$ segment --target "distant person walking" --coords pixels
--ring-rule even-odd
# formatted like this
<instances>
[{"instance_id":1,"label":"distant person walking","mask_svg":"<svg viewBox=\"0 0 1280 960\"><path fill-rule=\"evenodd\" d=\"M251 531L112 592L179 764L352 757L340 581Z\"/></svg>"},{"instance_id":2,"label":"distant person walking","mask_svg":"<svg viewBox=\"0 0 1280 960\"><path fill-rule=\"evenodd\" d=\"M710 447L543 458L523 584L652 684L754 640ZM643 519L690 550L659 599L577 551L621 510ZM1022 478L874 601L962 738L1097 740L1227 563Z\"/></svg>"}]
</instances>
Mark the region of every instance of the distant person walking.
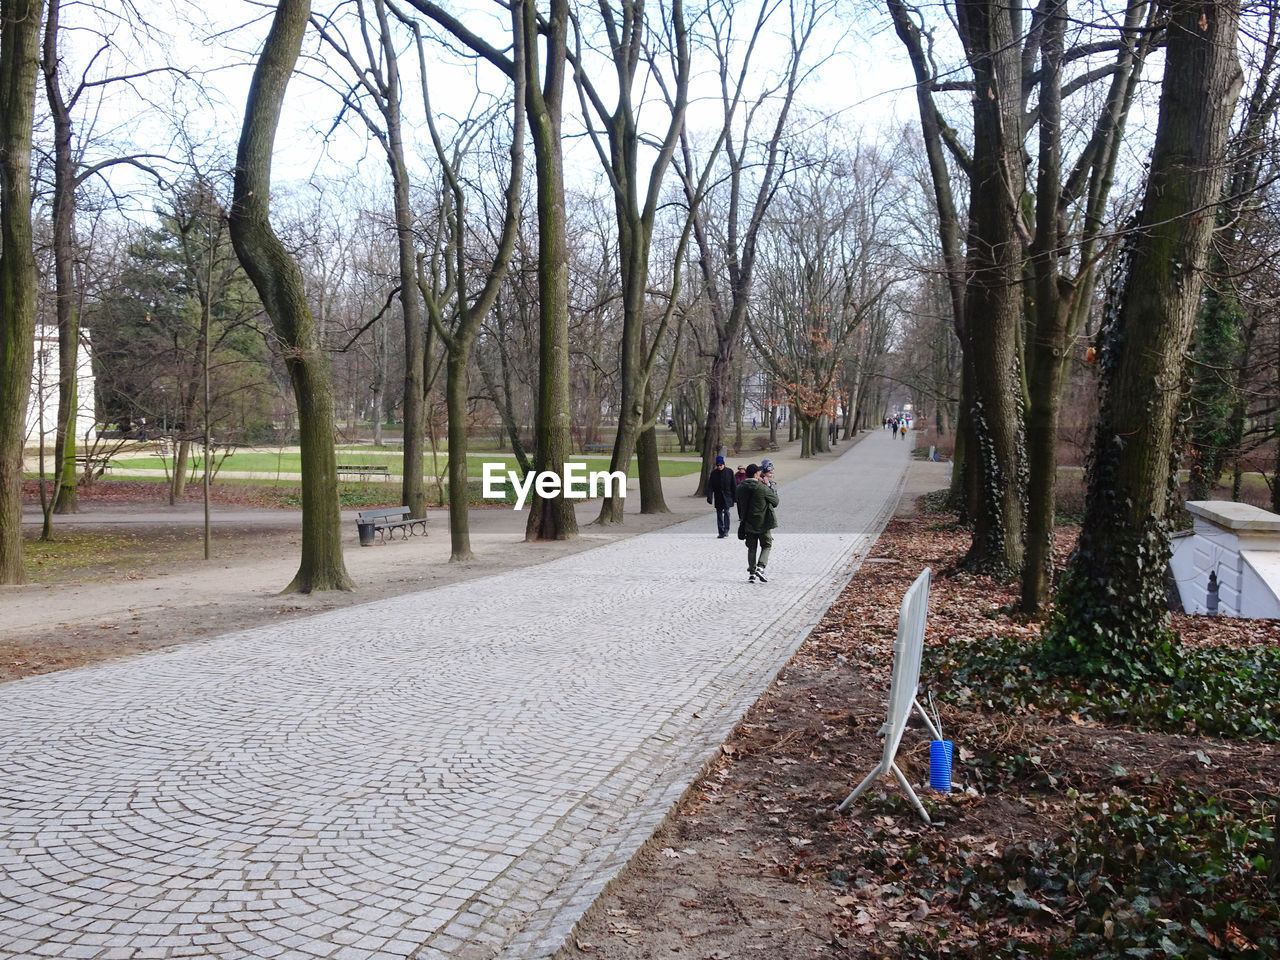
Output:
<instances>
[{"instance_id":1,"label":"distant person walking","mask_svg":"<svg viewBox=\"0 0 1280 960\"><path fill-rule=\"evenodd\" d=\"M766 571L773 541L771 531L778 526L775 510L779 503L772 463L767 457L760 465L750 464L747 468L747 478L738 489L738 512L741 524L740 537L747 542L749 582L768 582Z\"/></svg>"},{"instance_id":2,"label":"distant person walking","mask_svg":"<svg viewBox=\"0 0 1280 960\"><path fill-rule=\"evenodd\" d=\"M707 503L716 506L718 538L727 538L731 520L730 509L736 502L736 485L733 472L726 466L723 456L717 456L713 470L709 474L706 485Z\"/></svg>"},{"instance_id":3,"label":"distant person walking","mask_svg":"<svg viewBox=\"0 0 1280 960\"><path fill-rule=\"evenodd\" d=\"M892 432L894 438L897 438L898 432L898 422L896 418L891 420L890 424Z\"/></svg>"}]
</instances>

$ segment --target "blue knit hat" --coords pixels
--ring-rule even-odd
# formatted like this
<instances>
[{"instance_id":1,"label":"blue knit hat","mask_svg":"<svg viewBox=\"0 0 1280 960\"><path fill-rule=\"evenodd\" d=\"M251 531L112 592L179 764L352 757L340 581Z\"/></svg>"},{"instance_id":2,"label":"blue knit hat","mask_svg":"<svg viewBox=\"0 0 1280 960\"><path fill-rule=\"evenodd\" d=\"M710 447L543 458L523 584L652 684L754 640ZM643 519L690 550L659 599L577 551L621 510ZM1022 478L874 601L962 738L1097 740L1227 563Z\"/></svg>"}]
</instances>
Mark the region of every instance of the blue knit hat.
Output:
<instances>
[{"instance_id":1,"label":"blue knit hat","mask_svg":"<svg viewBox=\"0 0 1280 960\"><path fill-rule=\"evenodd\" d=\"M717 456L715 459L715 465L724 465L725 461L723 456Z\"/></svg>"},{"instance_id":2,"label":"blue knit hat","mask_svg":"<svg viewBox=\"0 0 1280 960\"><path fill-rule=\"evenodd\" d=\"M760 468L760 472L763 473L771 472L774 468L772 461L768 458L766 458L761 461Z\"/></svg>"}]
</instances>

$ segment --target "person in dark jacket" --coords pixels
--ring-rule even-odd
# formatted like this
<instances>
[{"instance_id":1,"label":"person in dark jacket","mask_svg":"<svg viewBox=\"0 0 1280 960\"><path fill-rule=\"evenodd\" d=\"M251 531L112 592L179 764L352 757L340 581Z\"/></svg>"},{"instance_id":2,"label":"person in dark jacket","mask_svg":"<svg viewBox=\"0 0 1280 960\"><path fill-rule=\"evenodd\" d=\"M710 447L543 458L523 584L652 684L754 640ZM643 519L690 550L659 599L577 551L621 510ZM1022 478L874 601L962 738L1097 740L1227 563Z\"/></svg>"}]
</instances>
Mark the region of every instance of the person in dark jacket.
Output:
<instances>
[{"instance_id":1,"label":"person in dark jacket","mask_svg":"<svg viewBox=\"0 0 1280 960\"><path fill-rule=\"evenodd\" d=\"M714 467L708 477L706 485L707 502L716 506L718 538L727 538L731 520L729 509L736 503L736 485L733 473L725 464L723 456L717 456Z\"/></svg>"},{"instance_id":2,"label":"person in dark jacket","mask_svg":"<svg viewBox=\"0 0 1280 960\"><path fill-rule=\"evenodd\" d=\"M738 489L738 512L747 546L749 582L768 582L766 571L773 540L771 531L778 526L775 509L780 502L773 477L772 461L765 459L760 466L751 463L747 468L747 478Z\"/></svg>"}]
</instances>

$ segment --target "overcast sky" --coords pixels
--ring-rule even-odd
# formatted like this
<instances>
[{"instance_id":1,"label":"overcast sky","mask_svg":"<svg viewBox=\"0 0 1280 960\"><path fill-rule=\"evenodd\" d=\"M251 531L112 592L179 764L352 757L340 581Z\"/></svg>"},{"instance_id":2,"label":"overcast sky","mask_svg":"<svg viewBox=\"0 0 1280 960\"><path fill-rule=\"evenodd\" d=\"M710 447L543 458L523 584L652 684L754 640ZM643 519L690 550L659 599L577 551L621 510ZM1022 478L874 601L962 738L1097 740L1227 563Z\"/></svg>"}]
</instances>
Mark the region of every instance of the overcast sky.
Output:
<instances>
[{"instance_id":1,"label":"overcast sky","mask_svg":"<svg viewBox=\"0 0 1280 960\"><path fill-rule=\"evenodd\" d=\"M79 28L68 35L65 74L70 85L100 48L102 31L110 34L116 49L95 56L95 73L134 71L172 66L190 73L186 79L163 73L134 81L128 91L116 84L100 106L93 109L96 143L87 150L88 163L132 143L134 152L182 155L187 148L174 140L179 124L206 163L225 164L234 154L254 60L270 24L271 6L242 0L214 5L184 3L180 0L134 0L140 18L127 20L73 5L67 8L63 21ZM833 21L816 39L809 59L826 58L803 88L798 102L805 116L839 115L853 128L890 128L915 121L909 68L886 19L873 17L854 23ZM278 136L273 183L284 192L314 179L326 182L356 177L376 185L385 181L386 160L355 119L334 129L339 95L305 74L323 74L320 63L308 61L291 83ZM502 87L495 70L486 66L462 66L437 47L428 69L433 106L440 114L465 113L479 87L497 93ZM695 62L703 70L689 114L690 130L715 129L720 110L710 60ZM588 185L600 180L596 155L579 136L567 145L566 174L571 184ZM154 205L154 181L132 168L120 167L110 175L118 190L131 194L134 208L145 213ZM461 0L452 7L470 24L502 41L491 0ZM778 68L786 48L778 32L788 25L780 15L755 58L757 75ZM415 123L422 113L415 54L409 49L402 56L407 117ZM406 135L410 152L421 156L431 149L423 131ZM338 63L310 31L304 49ZM577 96L571 85L566 88L566 111L577 114ZM565 134L581 133L582 121L569 117ZM757 8L754 2L737 5L744 20ZM660 123L659 110L650 109L651 122ZM598 77L607 85L607 70Z\"/></svg>"}]
</instances>

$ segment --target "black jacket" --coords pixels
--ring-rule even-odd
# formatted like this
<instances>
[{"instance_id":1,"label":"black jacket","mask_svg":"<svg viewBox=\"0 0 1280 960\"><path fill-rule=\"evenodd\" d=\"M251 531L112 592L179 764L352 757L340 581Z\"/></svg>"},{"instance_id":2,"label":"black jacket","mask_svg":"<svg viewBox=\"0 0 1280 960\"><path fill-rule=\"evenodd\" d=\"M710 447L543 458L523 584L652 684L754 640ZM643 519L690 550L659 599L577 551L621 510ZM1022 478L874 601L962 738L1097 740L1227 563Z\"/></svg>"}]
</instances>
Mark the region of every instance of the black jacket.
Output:
<instances>
[{"instance_id":1,"label":"black jacket","mask_svg":"<svg viewBox=\"0 0 1280 960\"><path fill-rule=\"evenodd\" d=\"M707 498L708 503L714 503L717 509L727 509L733 506L735 502L736 485L734 479L734 473L729 467L725 466L720 468L713 468L708 477L706 486Z\"/></svg>"}]
</instances>

